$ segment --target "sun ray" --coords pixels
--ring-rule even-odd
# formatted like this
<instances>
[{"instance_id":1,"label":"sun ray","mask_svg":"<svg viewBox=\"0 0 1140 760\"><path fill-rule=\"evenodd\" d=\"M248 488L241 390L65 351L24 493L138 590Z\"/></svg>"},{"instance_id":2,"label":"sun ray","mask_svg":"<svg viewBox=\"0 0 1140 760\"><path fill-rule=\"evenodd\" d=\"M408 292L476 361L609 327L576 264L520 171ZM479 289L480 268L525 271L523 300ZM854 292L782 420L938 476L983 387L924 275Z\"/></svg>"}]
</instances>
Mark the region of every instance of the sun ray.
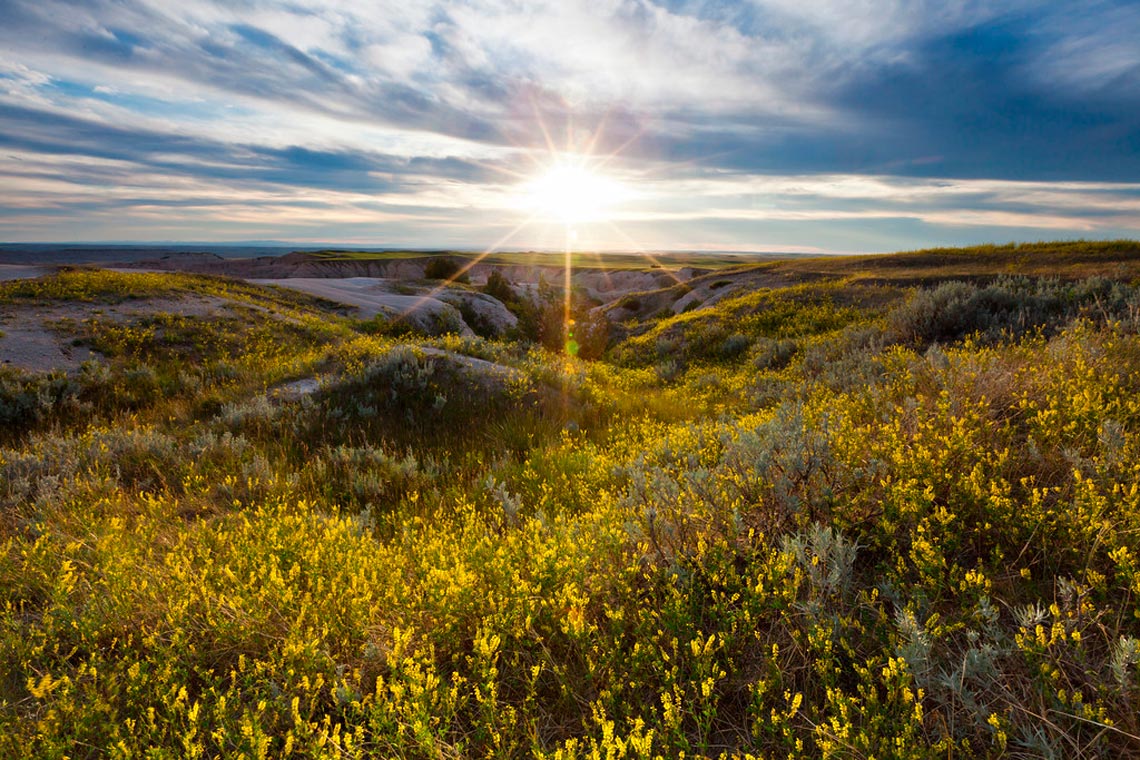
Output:
<instances>
[{"instance_id":1,"label":"sun ray","mask_svg":"<svg viewBox=\"0 0 1140 760\"><path fill-rule=\"evenodd\" d=\"M412 306L400 313L397 318L404 319L414 312L464 275L488 256L495 252L508 242L523 229L531 223L532 218L527 218L513 228L494 243L475 256L453 274L431 289L414 302Z\"/></svg>"},{"instance_id":2,"label":"sun ray","mask_svg":"<svg viewBox=\"0 0 1140 760\"><path fill-rule=\"evenodd\" d=\"M535 120L544 138L547 151L552 154L557 152L553 139L539 110L537 103L531 95L530 102L535 115Z\"/></svg>"},{"instance_id":3,"label":"sun ray","mask_svg":"<svg viewBox=\"0 0 1140 760\"><path fill-rule=\"evenodd\" d=\"M628 243L634 246L633 252L646 257L666 274L677 284L681 284L684 282L677 277L673 271L669 269L651 252L642 248L623 230L617 225L609 221L609 226L621 237Z\"/></svg>"},{"instance_id":4,"label":"sun ray","mask_svg":"<svg viewBox=\"0 0 1140 760\"><path fill-rule=\"evenodd\" d=\"M638 140L645 132L645 128L640 128L626 141L612 151L602 156L598 160L598 169L604 169L611 161L615 159L627 148Z\"/></svg>"},{"instance_id":5,"label":"sun ray","mask_svg":"<svg viewBox=\"0 0 1140 760\"><path fill-rule=\"evenodd\" d=\"M581 239L578 231L594 229L595 239L603 239L597 233L598 228L612 231L610 240L620 240L630 254L645 258L677 284L683 283L676 272L638 242L616 223L612 215L617 206L639 196L626 182L629 173L612 174L607 170L645 133L642 127L613 149L604 153L599 152L610 116L608 111L584 138L575 141L574 122L568 118L563 127L564 147L559 149L558 142L532 97L531 103L535 116L535 123L542 136L542 145L526 152L537 168L515 187L514 206L526 212L526 219L495 247L500 246L527 226L536 225L538 229L560 230L562 260L562 337L563 353L568 359L576 353L573 289L575 256ZM586 263L592 260L605 277L604 282L611 287L614 281L608 263L596 249L582 258ZM520 176L516 171L506 171L511 176Z\"/></svg>"}]
</instances>

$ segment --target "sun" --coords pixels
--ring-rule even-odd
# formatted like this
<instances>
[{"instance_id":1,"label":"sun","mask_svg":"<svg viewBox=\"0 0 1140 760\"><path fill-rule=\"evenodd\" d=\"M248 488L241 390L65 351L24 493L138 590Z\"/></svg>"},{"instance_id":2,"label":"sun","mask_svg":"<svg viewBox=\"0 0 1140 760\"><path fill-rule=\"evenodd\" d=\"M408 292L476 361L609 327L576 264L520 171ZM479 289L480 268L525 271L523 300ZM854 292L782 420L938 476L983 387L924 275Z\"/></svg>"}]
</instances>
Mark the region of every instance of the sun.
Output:
<instances>
[{"instance_id":1,"label":"sun","mask_svg":"<svg viewBox=\"0 0 1140 760\"><path fill-rule=\"evenodd\" d=\"M559 222L570 228L583 224L609 221L617 205L629 195L628 190L617 180L591 168L587 160L576 156L558 156L536 176L523 183L520 189L522 204L537 218L547 222Z\"/></svg>"}]
</instances>

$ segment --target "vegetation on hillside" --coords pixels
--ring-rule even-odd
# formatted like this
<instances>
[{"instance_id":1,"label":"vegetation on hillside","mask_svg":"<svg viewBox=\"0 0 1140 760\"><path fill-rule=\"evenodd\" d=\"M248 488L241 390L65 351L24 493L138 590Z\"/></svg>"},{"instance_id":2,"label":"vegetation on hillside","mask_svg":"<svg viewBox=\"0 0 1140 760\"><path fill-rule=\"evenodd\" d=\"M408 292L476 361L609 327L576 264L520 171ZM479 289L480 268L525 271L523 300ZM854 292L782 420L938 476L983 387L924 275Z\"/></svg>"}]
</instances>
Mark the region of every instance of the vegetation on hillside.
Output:
<instances>
[{"instance_id":1,"label":"vegetation on hillside","mask_svg":"<svg viewBox=\"0 0 1140 760\"><path fill-rule=\"evenodd\" d=\"M58 328L107 356L71 374L0 374L0 756L7 757L906 757L1118 757L1140 754L1140 288L1128 278L1042 279L1012 276L902 286L861 260L861 274L751 292L639 326L591 361L520 339L382 337L303 298L218 279L80 271L0 287L0 303L211 296L249 305L240 318L157 316L127 324L94 318ZM285 381L316 377L313 394L280 394Z\"/></svg>"},{"instance_id":2,"label":"vegetation on hillside","mask_svg":"<svg viewBox=\"0 0 1140 760\"><path fill-rule=\"evenodd\" d=\"M877 255L801 258L764 265L769 269L790 277L801 278L851 276L894 283L931 285L949 278L986 281L1001 275L1058 277L1070 280L1098 276L1126 279L1140 274L1140 243L1134 240L1094 241L1075 241L988 245L965 248L936 248L882 256Z\"/></svg>"},{"instance_id":3,"label":"vegetation on hillside","mask_svg":"<svg viewBox=\"0 0 1140 760\"><path fill-rule=\"evenodd\" d=\"M668 252L653 254L622 252L603 252L573 251L568 254L562 251L499 251L483 252L443 250L437 251L408 251L392 250L372 251L350 250L323 250L305 254L318 261L379 261L417 259L431 260L442 257L464 261L466 265L481 263L496 266L511 266L559 268L564 266L568 258L575 269L594 268L616 271L627 270L643 270L647 268L675 269L683 267L696 267L707 269L738 267L756 258L789 258L800 254L742 254L710 252Z\"/></svg>"}]
</instances>

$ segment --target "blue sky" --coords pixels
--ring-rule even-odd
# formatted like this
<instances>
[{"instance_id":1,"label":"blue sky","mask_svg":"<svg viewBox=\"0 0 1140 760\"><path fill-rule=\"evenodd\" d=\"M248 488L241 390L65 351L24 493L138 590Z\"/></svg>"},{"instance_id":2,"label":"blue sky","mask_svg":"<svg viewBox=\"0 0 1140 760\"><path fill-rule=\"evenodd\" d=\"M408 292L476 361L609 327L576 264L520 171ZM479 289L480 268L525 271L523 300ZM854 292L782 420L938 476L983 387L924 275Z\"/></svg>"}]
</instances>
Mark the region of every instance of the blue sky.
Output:
<instances>
[{"instance_id":1,"label":"blue sky","mask_svg":"<svg viewBox=\"0 0 1140 760\"><path fill-rule=\"evenodd\" d=\"M575 245L595 248L882 251L941 245L1052 239L1140 237L1140 4L1133 2L999 2L900 0L660 0L402 2L212 0L0 0L0 241L235 241L265 239L357 245L483 248L560 247L567 224L533 203L534 181L552 166L569 160L597 179L590 215L572 221Z\"/></svg>"}]
</instances>

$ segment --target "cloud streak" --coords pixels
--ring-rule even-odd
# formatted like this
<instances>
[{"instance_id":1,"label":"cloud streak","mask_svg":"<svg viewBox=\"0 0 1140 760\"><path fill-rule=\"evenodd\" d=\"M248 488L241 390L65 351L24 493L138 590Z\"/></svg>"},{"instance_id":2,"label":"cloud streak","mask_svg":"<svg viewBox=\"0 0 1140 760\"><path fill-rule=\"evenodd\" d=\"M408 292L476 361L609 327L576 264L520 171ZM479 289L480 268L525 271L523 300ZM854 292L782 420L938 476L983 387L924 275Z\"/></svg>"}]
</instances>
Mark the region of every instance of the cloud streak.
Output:
<instances>
[{"instance_id":1,"label":"cloud streak","mask_svg":"<svg viewBox=\"0 0 1140 760\"><path fill-rule=\"evenodd\" d=\"M615 215L650 246L823 247L865 250L1014 237L1134 235L1140 166L1140 8L1125 2L934 2L930 0L741 0L737 2L632 0L363 4L339 0L161 3L156 0L0 0L0 240L147 238L187 228L195 239L296 238L353 239L379 244L480 246L519 222L513 188L548 159L548 140L559 148L620 153L606 169L637 192ZM597 245L629 247L598 233Z\"/></svg>"}]
</instances>

